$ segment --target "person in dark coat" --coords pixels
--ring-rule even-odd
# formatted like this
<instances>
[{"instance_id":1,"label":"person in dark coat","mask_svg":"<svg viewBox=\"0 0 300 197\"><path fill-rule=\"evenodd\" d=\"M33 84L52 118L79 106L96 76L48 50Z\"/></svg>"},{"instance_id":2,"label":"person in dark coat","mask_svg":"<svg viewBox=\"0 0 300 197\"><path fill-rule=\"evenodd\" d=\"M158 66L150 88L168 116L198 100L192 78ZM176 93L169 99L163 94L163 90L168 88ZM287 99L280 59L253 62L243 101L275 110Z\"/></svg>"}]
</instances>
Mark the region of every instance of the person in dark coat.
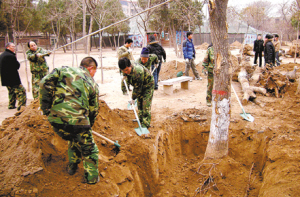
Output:
<instances>
[{"instance_id":1,"label":"person in dark coat","mask_svg":"<svg viewBox=\"0 0 300 197\"><path fill-rule=\"evenodd\" d=\"M161 70L162 58L164 59L164 62L166 62L166 53L162 46L157 42L159 41L155 41L155 36L151 35L149 38L150 41L147 47L149 50L149 54L155 54L158 58L158 62L159 60L158 66L154 72L153 73L154 78L155 82L155 88L153 89L157 90L158 88L158 82L160 70ZM151 67L152 71L154 68L154 64L152 64Z\"/></svg>"},{"instance_id":2,"label":"person in dark coat","mask_svg":"<svg viewBox=\"0 0 300 197\"><path fill-rule=\"evenodd\" d=\"M268 64L272 67L273 66L275 66L275 48L272 42L273 35L267 34L265 38L264 49L264 55L265 61L265 65Z\"/></svg>"},{"instance_id":3,"label":"person in dark coat","mask_svg":"<svg viewBox=\"0 0 300 197\"><path fill-rule=\"evenodd\" d=\"M254 64L257 64L257 59L259 56L259 67L263 66L262 65L262 53L264 50L264 41L262 39L261 35L259 34L258 33L257 40L254 41L254 46L253 50L255 53Z\"/></svg>"},{"instance_id":4,"label":"person in dark coat","mask_svg":"<svg viewBox=\"0 0 300 197\"><path fill-rule=\"evenodd\" d=\"M20 110L21 106L25 106L27 101L25 89L21 83L21 82L18 70L20 68L20 64L17 60L15 52L15 44L10 42L6 45L6 49L0 56L0 62L1 80L2 86L6 86L8 90L9 96L9 104L8 109L15 109L16 100L18 100L18 105L17 110Z\"/></svg>"}]
</instances>

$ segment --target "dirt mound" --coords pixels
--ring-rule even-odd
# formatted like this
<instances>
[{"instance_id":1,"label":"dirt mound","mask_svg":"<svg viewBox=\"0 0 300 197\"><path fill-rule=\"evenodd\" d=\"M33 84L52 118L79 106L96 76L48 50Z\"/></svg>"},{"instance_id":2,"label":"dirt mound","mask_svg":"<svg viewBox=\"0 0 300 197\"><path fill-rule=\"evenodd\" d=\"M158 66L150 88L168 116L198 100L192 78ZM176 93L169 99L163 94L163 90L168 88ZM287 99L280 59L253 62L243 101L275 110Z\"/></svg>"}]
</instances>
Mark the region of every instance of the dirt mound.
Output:
<instances>
[{"instance_id":1,"label":"dirt mound","mask_svg":"<svg viewBox=\"0 0 300 197\"><path fill-rule=\"evenodd\" d=\"M257 95L265 105L264 109L254 105L244 106L246 111L255 117L254 123L243 120L240 116L241 109L231 111L228 141L229 145L229 156L218 160L203 160L210 131L211 108L203 107L187 109L174 113L162 108L158 118L154 117L152 126L149 130L151 134L148 138L138 137L134 130L138 124L132 122L134 116L132 111L117 109L113 110L108 107L105 102L101 101L99 115L96 120L93 130L113 140L118 140L121 147L120 151L116 151L113 146L94 136L95 141L99 148L99 162L100 182L95 185L87 185L81 183L83 172L82 165L79 165L79 171L73 176L68 175L65 169L68 160L67 155L67 143L56 136L52 130L45 116L40 115L37 102L32 103L14 117L6 119L3 123L0 134L0 196L75 196L83 197L88 195L95 196L130 196L134 197L151 196L193 196L197 193L206 196L262 196L299 196L300 192L299 185L300 178L299 173L300 166L299 161L300 155L298 148L300 144L299 129L300 120L299 109L300 105L299 101L300 95L294 95L298 84L292 83L287 89L284 97L279 99ZM294 65L283 65L275 68L284 71L288 68L293 69ZM233 98L232 109L239 104Z\"/></svg>"},{"instance_id":2,"label":"dirt mound","mask_svg":"<svg viewBox=\"0 0 300 197\"><path fill-rule=\"evenodd\" d=\"M162 64L162 67L160 73L160 77L159 77L161 81L164 80L175 78L177 77L177 73L181 71L184 73L186 65L185 62L181 62L174 60L173 61L167 62ZM202 71L202 63L200 63L196 65L196 70L197 68L199 75ZM190 69L189 74L189 76L193 76L192 71L192 69ZM177 68L176 66L177 63Z\"/></svg>"},{"instance_id":3,"label":"dirt mound","mask_svg":"<svg viewBox=\"0 0 300 197\"><path fill-rule=\"evenodd\" d=\"M208 48L209 44L205 42L204 43L200 45L195 47L195 49L204 50L206 50Z\"/></svg>"},{"instance_id":4,"label":"dirt mound","mask_svg":"<svg viewBox=\"0 0 300 197\"><path fill-rule=\"evenodd\" d=\"M240 42L236 41L234 42L230 45L231 50L232 49L238 49L242 48L242 44Z\"/></svg>"}]
</instances>

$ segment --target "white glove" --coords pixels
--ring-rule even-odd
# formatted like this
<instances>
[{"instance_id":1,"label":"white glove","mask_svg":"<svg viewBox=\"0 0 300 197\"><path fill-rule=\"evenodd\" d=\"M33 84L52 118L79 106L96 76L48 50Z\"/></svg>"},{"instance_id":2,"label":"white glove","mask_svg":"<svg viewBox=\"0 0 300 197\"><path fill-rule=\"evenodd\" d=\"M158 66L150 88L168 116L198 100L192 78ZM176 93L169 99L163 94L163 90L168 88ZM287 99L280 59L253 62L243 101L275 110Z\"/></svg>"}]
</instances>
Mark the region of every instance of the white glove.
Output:
<instances>
[{"instance_id":1,"label":"white glove","mask_svg":"<svg viewBox=\"0 0 300 197\"><path fill-rule=\"evenodd\" d=\"M157 70L158 65L159 64L154 64L154 65Z\"/></svg>"},{"instance_id":2,"label":"white glove","mask_svg":"<svg viewBox=\"0 0 300 197\"><path fill-rule=\"evenodd\" d=\"M41 53L37 53L36 55L38 58L42 57L42 54Z\"/></svg>"},{"instance_id":3,"label":"white glove","mask_svg":"<svg viewBox=\"0 0 300 197\"><path fill-rule=\"evenodd\" d=\"M185 59L185 60L188 64L189 60L189 59Z\"/></svg>"},{"instance_id":4,"label":"white glove","mask_svg":"<svg viewBox=\"0 0 300 197\"><path fill-rule=\"evenodd\" d=\"M53 51L48 51L47 53L49 56L52 52Z\"/></svg>"},{"instance_id":5,"label":"white glove","mask_svg":"<svg viewBox=\"0 0 300 197\"><path fill-rule=\"evenodd\" d=\"M129 47L128 52L131 53L132 51L131 47L130 49Z\"/></svg>"},{"instance_id":6,"label":"white glove","mask_svg":"<svg viewBox=\"0 0 300 197\"><path fill-rule=\"evenodd\" d=\"M128 101L130 105L134 105L135 104L135 100L130 100L132 101Z\"/></svg>"},{"instance_id":7,"label":"white glove","mask_svg":"<svg viewBox=\"0 0 300 197\"><path fill-rule=\"evenodd\" d=\"M122 81L126 80L127 78L127 76L123 76Z\"/></svg>"}]
</instances>

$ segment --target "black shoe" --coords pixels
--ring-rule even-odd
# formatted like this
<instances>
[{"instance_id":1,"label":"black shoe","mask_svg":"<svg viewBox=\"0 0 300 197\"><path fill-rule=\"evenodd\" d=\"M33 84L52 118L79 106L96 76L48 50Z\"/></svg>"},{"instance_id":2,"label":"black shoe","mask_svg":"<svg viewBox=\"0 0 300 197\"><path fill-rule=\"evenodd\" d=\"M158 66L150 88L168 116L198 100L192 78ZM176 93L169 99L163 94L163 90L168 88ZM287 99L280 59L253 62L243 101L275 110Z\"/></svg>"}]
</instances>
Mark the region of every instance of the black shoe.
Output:
<instances>
[{"instance_id":1,"label":"black shoe","mask_svg":"<svg viewBox=\"0 0 300 197\"><path fill-rule=\"evenodd\" d=\"M8 107L8 109L16 109L16 107L15 106L12 106Z\"/></svg>"},{"instance_id":2,"label":"black shoe","mask_svg":"<svg viewBox=\"0 0 300 197\"><path fill-rule=\"evenodd\" d=\"M81 182L87 184L92 184L90 185L98 183L100 180L100 179L99 175L96 182L88 182L84 176Z\"/></svg>"},{"instance_id":3,"label":"black shoe","mask_svg":"<svg viewBox=\"0 0 300 197\"><path fill-rule=\"evenodd\" d=\"M76 163L69 163L67 167L67 171L70 175L74 175L76 172L78 168L78 164Z\"/></svg>"},{"instance_id":4,"label":"black shoe","mask_svg":"<svg viewBox=\"0 0 300 197\"><path fill-rule=\"evenodd\" d=\"M158 87L155 87L154 90L158 90Z\"/></svg>"}]
</instances>

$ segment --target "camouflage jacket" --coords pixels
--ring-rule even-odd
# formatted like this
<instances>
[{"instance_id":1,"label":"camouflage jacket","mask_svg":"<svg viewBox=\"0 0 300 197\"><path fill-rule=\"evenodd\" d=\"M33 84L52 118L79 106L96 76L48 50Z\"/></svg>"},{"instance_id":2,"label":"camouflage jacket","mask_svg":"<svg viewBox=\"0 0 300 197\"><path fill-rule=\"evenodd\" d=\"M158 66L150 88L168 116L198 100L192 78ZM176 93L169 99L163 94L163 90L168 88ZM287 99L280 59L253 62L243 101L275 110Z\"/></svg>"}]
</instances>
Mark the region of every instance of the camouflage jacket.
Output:
<instances>
[{"instance_id":1,"label":"camouflage jacket","mask_svg":"<svg viewBox=\"0 0 300 197\"><path fill-rule=\"evenodd\" d=\"M208 70L209 69L213 69L214 67L214 52L213 47L209 47L206 52L206 54L203 61L202 66Z\"/></svg>"},{"instance_id":2,"label":"camouflage jacket","mask_svg":"<svg viewBox=\"0 0 300 197\"><path fill-rule=\"evenodd\" d=\"M85 67L76 68L64 66L63 67L54 69L51 73L44 77L40 83L40 105L44 115L48 115L49 122L54 126L60 125L68 126L70 125L79 128L90 128L93 124L98 113L99 105L98 99L99 95L98 85L90 75L89 71Z\"/></svg>"},{"instance_id":3,"label":"camouflage jacket","mask_svg":"<svg viewBox=\"0 0 300 197\"><path fill-rule=\"evenodd\" d=\"M149 88L153 88L154 90L154 79L149 70L142 65L137 63L133 61L131 61L132 67L131 73L127 75L126 73L125 77L126 75L128 79L128 83L132 85L134 87L132 95L132 99L135 100L137 97L142 95L143 91Z\"/></svg>"},{"instance_id":4,"label":"camouflage jacket","mask_svg":"<svg viewBox=\"0 0 300 197\"><path fill-rule=\"evenodd\" d=\"M36 55L39 53L46 56L50 56L46 53L48 53L48 51L43 49L43 48L38 47L36 51L29 50L26 52L27 56L27 58L30 62L30 67L31 73L40 72L48 72L49 68L47 65L46 61L44 56L38 58Z\"/></svg>"},{"instance_id":5,"label":"camouflage jacket","mask_svg":"<svg viewBox=\"0 0 300 197\"><path fill-rule=\"evenodd\" d=\"M147 62L144 64L142 62L140 57L136 62L143 65L149 70L151 70L151 65L160 63L158 62L158 58L157 55L153 54L149 54L149 58Z\"/></svg>"},{"instance_id":6,"label":"camouflage jacket","mask_svg":"<svg viewBox=\"0 0 300 197\"><path fill-rule=\"evenodd\" d=\"M133 60L133 57L131 53L129 51L128 53L128 48L124 45L120 47L119 48L117 51L118 59L120 59L124 57L126 57L130 60Z\"/></svg>"}]
</instances>

